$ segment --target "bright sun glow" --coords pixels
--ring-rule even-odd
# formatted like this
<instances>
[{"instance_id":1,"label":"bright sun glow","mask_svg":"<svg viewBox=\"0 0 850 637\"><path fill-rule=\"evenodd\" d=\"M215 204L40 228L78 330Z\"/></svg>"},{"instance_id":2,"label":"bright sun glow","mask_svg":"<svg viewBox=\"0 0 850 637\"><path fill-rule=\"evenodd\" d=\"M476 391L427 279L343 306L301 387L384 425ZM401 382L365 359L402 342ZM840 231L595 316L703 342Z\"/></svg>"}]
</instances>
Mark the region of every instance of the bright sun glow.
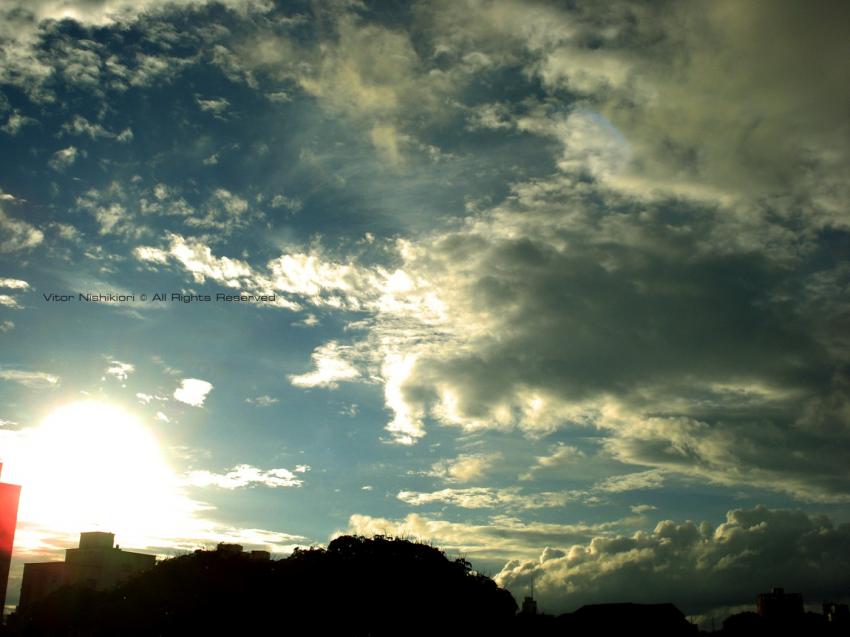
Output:
<instances>
[{"instance_id":1,"label":"bright sun glow","mask_svg":"<svg viewBox=\"0 0 850 637\"><path fill-rule=\"evenodd\" d=\"M181 494L176 478L164 461L156 439L136 418L119 408L96 402L79 402L57 408L41 424L19 440L19 448L9 458L8 472L4 472L4 478L22 485L19 520L37 528L46 529L58 534L98 529L114 532L122 543L141 544L166 534L192 532L194 503Z\"/></svg>"}]
</instances>

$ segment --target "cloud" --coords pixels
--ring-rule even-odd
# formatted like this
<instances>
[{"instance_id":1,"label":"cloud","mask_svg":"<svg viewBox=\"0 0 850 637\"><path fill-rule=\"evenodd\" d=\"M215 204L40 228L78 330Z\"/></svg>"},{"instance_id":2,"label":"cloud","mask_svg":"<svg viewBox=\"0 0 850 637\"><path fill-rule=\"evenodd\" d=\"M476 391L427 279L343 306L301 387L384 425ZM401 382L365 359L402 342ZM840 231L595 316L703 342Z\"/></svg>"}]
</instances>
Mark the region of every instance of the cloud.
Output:
<instances>
[{"instance_id":1,"label":"cloud","mask_svg":"<svg viewBox=\"0 0 850 637\"><path fill-rule=\"evenodd\" d=\"M300 199L292 197L288 197L283 194L277 194L272 199L269 204L273 208L284 208L293 213L298 212L304 206Z\"/></svg>"},{"instance_id":2,"label":"cloud","mask_svg":"<svg viewBox=\"0 0 850 637\"><path fill-rule=\"evenodd\" d=\"M133 249L133 254L138 260L152 263L165 264L168 262L168 253L165 251L157 248L146 246L138 246Z\"/></svg>"},{"instance_id":3,"label":"cloud","mask_svg":"<svg viewBox=\"0 0 850 637\"><path fill-rule=\"evenodd\" d=\"M230 107L230 102L224 98L216 98L206 99L196 98L196 102L202 111L209 112L221 119Z\"/></svg>"},{"instance_id":4,"label":"cloud","mask_svg":"<svg viewBox=\"0 0 850 637\"><path fill-rule=\"evenodd\" d=\"M94 140L100 138L106 138L113 137L113 134L98 123L94 123L90 122L85 118L80 115L75 115L73 119L61 127L65 132L76 135L85 135Z\"/></svg>"},{"instance_id":5,"label":"cloud","mask_svg":"<svg viewBox=\"0 0 850 637\"><path fill-rule=\"evenodd\" d=\"M19 111L16 110L10 114L5 124L0 129L12 136L17 135L25 126L37 123L35 119L21 114Z\"/></svg>"},{"instance_id":6,"label":"cloud","mask_svg":"<svg viewBox=\"0 0 850 637\"><path fill-rule=\"evenodd\" d=\"M536 457L535 464L524 474L519 479L526 480L531 480L538 476L538 474L551 472L566 467L574 465L577 460L585 456L585 454L575 446L559 442L551 446L548 450L548 455Z\"/></svg>"},{"instance_id":7,"label":"cloud","mask_svg":"<svg viewBox=\"0 0 850 637\"><path fill-rule=\"evenodd\" d=\"M4 288L21 290L24 289L28 289L30 286L28 282L22 280L10 278L0 278L0 287Z\"/></svg>"},{"instance_id":8,"label":"cloud","mask_svg":"<svg viewBox=\"0 0 850 637\"><path fill-rule=\"evenodd\" d=\"M56 151L52 156L48 163L53 170L60 172L71 166L76 162L79 152L77 148L73 146L69 146L69 147Z\"/></svg>"},{"instance_id":9,"label":"cloud","mask_svg":"<svg viewBox=\"0 0 850 637\"><path fill-rule=\"evenodd\" d=\"M3 320L0 324L0 333L5 333L11 331L15 326L14 322L10 320Z\"/></svg>"},{"instance_id":10,"label":"cloud","mask_svg":"<svg viewBox=\"0 0 850 637\"><path fill-rule=\"evenodd\" d=\"M332 31L315 44L307 45L285 34L271 32L238 44L237 54L220 58L219 63L237 67L243 75L259 73L296 83L303 92L315 98L322 109L337 116L341 115L354 124L372 144L378 156L391 165L403 165L406 152L416 150L418 146L412 134L416 119L443 119L445 111L451 108L456 83L449 73L434 69L427 58L422 59L408 31L361 20L355 7L339 8L327 12Z\"/></svg>"},{"instance_id":11,"label":"cloud","mask_svg":"<svg viewBox=\"0 0 850 637\"><path fill-rule=\"evenodd\" d=\"M769 591L775 582L783 582L787 590L800 591L809 599L828 599L846 589L850 533L850 524L837 525L825 516L808 514L798 510L774 510L758 507L728 511L725 522L716 527L708 523L660 521L651 532L639 531L633 534L599 536L578 544L554 544L560 551L545 550L537 560L516 560L509 562L495 578L499 584L515 590L523 590L533 575L538 601L550 612L571 611L585 604L629 600L640 604L668 600L690 615L716 608L752 602L756 593Z\"/></svg>"},{"instance_id":12,"label":"cloud","mask_svg":"<svg viewBox=\"0 0 850 637\"><path fill-rule=\"evenodd\" d=\"M635 490L659 488L664 485L664 480L663 473L656 470L647 470L649 471L638 472L621 475L610 476L595 485L594 489L598 491L610 493L618 493Z\"/></svg>"},{"instance_id":13,"label":"cloud","mask_svg":"<svg viewBox=\"0 0 850 637\"><path fill-rule=\"evenodd\" d=\"M439 461L433 465L428 475L446 480L448 482L470 482L482 477L492 470L504 457L501 452L494 453L462 454L453 459L448 459Z\"/></svg>"},{"instance_id":14,"label":"cloud","mask_svg":"<svg viewBox=\"0 0 850 637\"><path fill-rule=\"evenodd\" d=\"M202 407L209 393L213 388L212 384L203 380L190 378L186 379L182 379L180 386L173 393L174 398L179 401L194 407Z\"/></svg>"},{"instance_id":15,"label":"cloud","mask_svg":"<svg viewBox=\"0 0 850 637\"><path fill-rule=\"evenodd\" d=\"M22 307L19 303L16 298L10 295L0 294L0 305L13 309L22 309Z\"/></svg>"},{"instance_id":16,"label":"cloud","mask_svg":"<svg viewBox=\"0 0 850 637\"><path fill-rule=\"evenodd\" d=\"M177 235L172 235L169 253L190 272L197 283L203 283L208 277L231 288L241 287L240 277L250 277L252 273L251 267L243 261L226 257L214 257L210 248L195 240L187 240ZM153 253L147 252L148 256Z\"/></svg>"},{"instance_id":17,"label":"cloud","mask_svg":"<svg viewBox=\"0 0 850 637\"><path fill-rule=\"evenodd\" d=\"M114 377L120 381L126 381L131 373L135 372L135 366L129 363L125 363L118 361L111 361L105 372L106 374Z\"/></svg>"},{"instance_id":18,"label":"cloud","mask_svg":"<svg viewBox=\"0 0 850 637\"><path fill-rule=\"evenodd\" d=\"M590 541L595 536L623 530L635 522L634 518L595 524L580 523L564 524L525 521L514 517L501 515L493 516L480 523L457 522L412 513L397 520L358 514L351 515L346 529L335 534L350 533L370 536L377 534L400 536L433 543L446 551L458 552L474 559L508 560L513 559L535 559L540 552L540 547L564 545Z\"/></svg>"},{"instance_id":19,"label":"cloud","mask_svg":"<svg viewBox=\"0 0 850 637\"><path fill-rule=\"evenodd\" d=\"M50 373L42 372L33 372L24 370L10 369L0 369L0 380L15 382L30 388L35 389L53 388L59 385L59 377Z\"/></svg>"},{"instance_id":20,"label":"cloud","mask_svg":"<svg viewBox=\"0 0 850 637\"><path fill-rule=\"evenodd\" d=\"M252 398L246 398L245 401L247 403L256 405L260 407L267 407L271 406L280 402L278 398L276 398L266 395L263 395Z\"/></svg>"},{"instance_id":21,"label":"cloud","mask_svg":"<svg viewBox=\"0 0 850 637\"><path fill-rule=\"evenodd\" d=\"M303 479L298 477L295 472L282 468L262 470L247 464L242 464L234 467L226 473L218 474L203 470L189 472L184 479L186 485L198 487L208 487L212 486L223 489L230 490L258 486L263 486L271 488L292 487L299 487L303 485ZM301 473L307 471L310 467L300 466L295 471Z\"/></svg>"},{"instance_id":22,"label":"cloud","mask_svg":"<svg viewBox=\"0 0 850 637\"><path fill-rule=\"evenodd\" d=\"M558 492L524 493L518 488L513 487L500 489L487 487L471 487L467 488L448 488L433 492L400 491L397 495L398 499L412 506L421 506L434 503L447 504L467 509L493 508L497 507L509 509L526 510L545 508L560 507L576 499L576 493L564 491Z\"/></svg>"},{"instance_id":23,"label":"cloud","mask_svg":"<svg viewBox=\"0 0 850 637\"><path fill-rule=\"evenodd\" d=\"M42 243L44 237L43 232L30 224L21 220L12 218L0 208L0 253L8 253L31 249Z\"/></svg>"},{"instance_id":24,"label":"cloud","mask_svg":"<svg viewBox=\"0 0 850 637\"><path fill-rule=\"evenodd\" d=\"M292 385L303 388L318 387L336 388L339 381L349 381L357 379L360 375L356 367L344 357L350 356L350 348L338 346L336 342L332 341L317 348L311 356L316 370L300 375L290 375L289 379Z\"/></svg>"}]
</instances>

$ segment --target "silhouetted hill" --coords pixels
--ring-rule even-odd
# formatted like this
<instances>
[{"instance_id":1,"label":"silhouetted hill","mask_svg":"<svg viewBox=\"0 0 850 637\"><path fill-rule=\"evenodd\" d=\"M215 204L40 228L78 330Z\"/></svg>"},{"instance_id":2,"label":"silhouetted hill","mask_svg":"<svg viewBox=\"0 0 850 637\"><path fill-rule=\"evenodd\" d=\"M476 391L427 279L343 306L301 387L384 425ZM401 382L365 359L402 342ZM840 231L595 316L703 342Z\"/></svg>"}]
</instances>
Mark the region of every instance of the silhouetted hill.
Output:
<instances>
[{"instance_id":1,"label":"silhouetted hill","mask_svg":"<svg viewBox=\"0 0 850 637\"><path fill-rule=\"evenodd\" d=\"M66 587L10 618L10 633L21 637L52 636L98 637L109 635L225 635L268 634L270 625L278 635L432 635L438 633L507 634L517 607L511 595L486 577L474 573L466 560L449 560L438 548L398 539L343 536L332 541L326 549L298 550L286 559L275 561L252 561L246 554L223 551L205 551L170 559L112 591L98 592L79 587Z\"/></svg>"}]
</instances>

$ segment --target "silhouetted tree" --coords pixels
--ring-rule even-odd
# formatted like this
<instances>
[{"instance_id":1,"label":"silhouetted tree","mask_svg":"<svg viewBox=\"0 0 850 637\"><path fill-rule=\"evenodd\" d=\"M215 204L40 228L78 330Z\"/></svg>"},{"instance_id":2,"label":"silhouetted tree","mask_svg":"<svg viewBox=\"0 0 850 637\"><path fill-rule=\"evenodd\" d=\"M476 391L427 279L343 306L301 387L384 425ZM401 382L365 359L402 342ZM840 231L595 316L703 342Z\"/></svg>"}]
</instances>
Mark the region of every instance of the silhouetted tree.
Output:
<instances>
[{"instance_id":1,"label":"silhouetted tree","mask_svg":"<svg viewBox=\"0 0 850 637\"><path fill-rule=\"evenodd\" d=\"M517 606L512 596L489 579L474 572L466 560L449 560L442 551L426 545L393 538L343 536L332 541L327 548L299 549L283 561L256 561L243 554L221 551L205 551L170 559L111 591L98 592L79 587L65 587L10 618L10 634L23 637L57 636L96 637L109 635L266 634L270 625L279 634L341 634L377 637L384 635L430 635L440 632L509 635Z\"/></svg>"}]
</instances>

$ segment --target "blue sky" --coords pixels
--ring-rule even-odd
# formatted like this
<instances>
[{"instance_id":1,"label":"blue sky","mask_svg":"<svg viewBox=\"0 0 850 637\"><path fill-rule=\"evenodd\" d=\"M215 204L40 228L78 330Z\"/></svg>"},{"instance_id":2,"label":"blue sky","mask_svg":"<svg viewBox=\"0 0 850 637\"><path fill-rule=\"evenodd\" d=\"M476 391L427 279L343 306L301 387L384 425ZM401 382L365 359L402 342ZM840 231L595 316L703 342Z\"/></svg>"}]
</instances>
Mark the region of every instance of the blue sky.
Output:
<instances>
[{"instance_id":1,"label":"blue sky","mask_svg":"<svg viewBox=\"0 0 850 637\"><path fill-rule=\"evenodd\" d=\"M464 555L521 597L533 575L542 607L558 612L596 601L673 601L693 616L749 604L756 593L780 582L814 602L846 594L850 535L848 455L848 189L847 44L835 6L816 15L793 3L695 4L480 2L371 3L13 0L0 8L0 453L8 479L23 478L45 417L73 430L81 425L61 408L81 402L117 410L157 440L148 458L180 520L155 537L92 506L82 522L166 555L227 539L284 553L296 545L322 544L338 532L404 534ZM58 556L80 528L55 528L26 508L15 562ZM271 294L274 302L178 302L173 295ZM98 454L127 455L118 435L115 448L66 448L97 469ZM78 293L135 294L133 302L83 303ZM141 477L118 469L102 480L135 489ZM44 300L51 293L76 295L67 304Z\"/></svg>"}]
</instances>

